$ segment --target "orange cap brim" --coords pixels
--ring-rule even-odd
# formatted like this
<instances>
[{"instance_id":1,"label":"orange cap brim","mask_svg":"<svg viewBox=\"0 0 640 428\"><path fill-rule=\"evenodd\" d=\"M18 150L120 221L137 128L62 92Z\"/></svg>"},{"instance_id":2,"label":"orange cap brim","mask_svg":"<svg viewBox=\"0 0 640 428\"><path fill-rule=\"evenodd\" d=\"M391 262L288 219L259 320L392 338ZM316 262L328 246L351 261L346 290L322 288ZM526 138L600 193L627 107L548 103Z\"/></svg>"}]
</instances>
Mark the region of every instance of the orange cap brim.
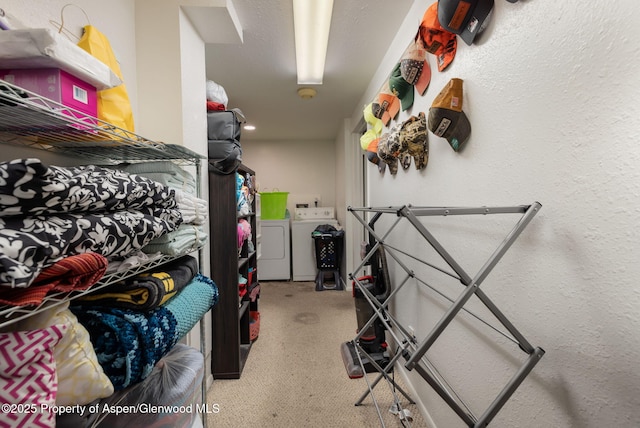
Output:
<instances>
[{"instance_id":1,"label":"orange cap brim","mask_svg":"<svg viewBox=\"0 0 640 428\"><path fill-rule=\"evenodd\" d=\"M416 89L420 95L424 95L430 83L431 79L431 70L428 62L425 58L424 64L421 75L415 85Z\"/></svg>"}]
</instances>

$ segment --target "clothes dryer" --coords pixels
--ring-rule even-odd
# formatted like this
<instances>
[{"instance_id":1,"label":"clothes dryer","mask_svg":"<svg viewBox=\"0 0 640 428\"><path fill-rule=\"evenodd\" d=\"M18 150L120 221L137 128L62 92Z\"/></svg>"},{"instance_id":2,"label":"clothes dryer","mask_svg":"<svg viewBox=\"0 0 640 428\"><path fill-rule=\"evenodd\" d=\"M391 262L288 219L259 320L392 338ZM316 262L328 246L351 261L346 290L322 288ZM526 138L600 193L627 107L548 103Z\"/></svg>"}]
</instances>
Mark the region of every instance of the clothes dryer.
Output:
<instances>
[{"instance_id":1,"label":"clothes dryer","mask_svg":"<svg viewBox=\"0 0 640 428\"><path fill-rule=\"evenodd\" d=\"M288 215L286 219L278 220L261 220L261 255L258 261L258 276L259 280L278 280L289 281L291 278L291 263L290 220Z\"/></svg>"}]
</instances>

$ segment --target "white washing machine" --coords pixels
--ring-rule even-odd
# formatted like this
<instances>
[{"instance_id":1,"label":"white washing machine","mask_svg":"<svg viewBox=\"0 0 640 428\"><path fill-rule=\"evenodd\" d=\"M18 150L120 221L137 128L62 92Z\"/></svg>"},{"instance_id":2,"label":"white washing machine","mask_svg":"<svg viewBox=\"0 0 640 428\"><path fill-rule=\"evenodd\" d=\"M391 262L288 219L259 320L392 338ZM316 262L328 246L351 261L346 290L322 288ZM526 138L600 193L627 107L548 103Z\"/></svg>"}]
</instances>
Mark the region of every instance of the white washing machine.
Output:
<instances>
[{"instance_id":1,"label":"white washing machine","mask_svg":"<svg viewBox=\"0 0 640 428\"><path fill-rule=\"evenodd\" d=\"M293 219L291 223L292 255L292 265L293 281L315 281L317 270L315 252L315 245L311 234L320 225L328 224L339 229L339 224L335 217L335 207L313 207L311 208L296 208Z\"/></svg>"},{"instance_id":2,"label":"white washing machine","mask_svg":"<svg viewBox=\"0 0 640 428\"><path fill-rule=\"evenodd\" d=\"M261 220L261 254L258 260L258 280L284 280L289 281L291 278L291 266L290 219L288 218L281 220Z\"/></svg>"}]
</instances>

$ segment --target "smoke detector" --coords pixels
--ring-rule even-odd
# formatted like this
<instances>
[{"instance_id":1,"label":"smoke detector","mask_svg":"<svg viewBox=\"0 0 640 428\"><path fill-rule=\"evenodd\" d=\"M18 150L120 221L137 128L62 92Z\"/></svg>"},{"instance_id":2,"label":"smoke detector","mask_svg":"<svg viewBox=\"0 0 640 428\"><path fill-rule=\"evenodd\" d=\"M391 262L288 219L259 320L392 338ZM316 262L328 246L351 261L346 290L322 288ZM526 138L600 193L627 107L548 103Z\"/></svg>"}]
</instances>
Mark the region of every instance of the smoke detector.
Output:
<instances>
[{"instance_id":1,"label":"smoke detector","mask_svg":"<svg viewBox=\"0 0 640 428\"><path fill-rule=\"evenodd\" d=\"M304 87L299 89L298 89L297 93L299 97L305 100L311 99L315 97L317 95L317 91L315 89L308 87Z\"/></svg>"}]
</instances>

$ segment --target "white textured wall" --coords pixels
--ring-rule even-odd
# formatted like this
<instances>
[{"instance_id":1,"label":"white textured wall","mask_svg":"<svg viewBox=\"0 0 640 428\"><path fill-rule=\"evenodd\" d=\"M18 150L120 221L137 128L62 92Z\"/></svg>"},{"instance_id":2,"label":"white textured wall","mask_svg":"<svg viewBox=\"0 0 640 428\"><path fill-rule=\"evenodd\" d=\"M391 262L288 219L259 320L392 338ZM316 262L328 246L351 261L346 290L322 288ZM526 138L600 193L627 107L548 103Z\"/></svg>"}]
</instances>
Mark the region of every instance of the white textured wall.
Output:
<instances>
[{"instance_id":1,"label":"white textured wall","mask_svg":"<svg viewBox=\"0 0 640 428\"><path fill-rule=\"evenodd\" d=\"M319 141L302 143L295 141L253 141L243 144L243 162L255 171L258 184L258 190L267 192L276 191L289 192L288 208L292 216L295 205L292 195L320 195L320 206L336 206L335 188L336 184L336 164L334 143L330 141Z\"/></svg>"},{"instance_id":2,"label":"white textured wall","mask_svg":"<svg viewBox=\"0 0 640 428\"><path fill-rule=\"evenodd\" d=\"M464 109L472 124L472 134L463 151L455 154L444 140L430 134L430 160L426 171L399 171L397 176L380 176L372 164L368 169L372 205L504 205L542 202L543 209L481 287L532 343L546 349L546 355L492 423L497 427L562 427L583 428L640 426L640 290L635 280L639 276L640 150L640 24L637 2L632 0L608 1L584 1L522 0L516 4L496 0L492 22L477 44L468 47L459 39L457 56L446 72L438 72L432 60L432 84L409 113L426 112L435 96L452 76L464 79ZM464 314L428 353L478 414L519 364L522 354L510 343ZM442 241L473 275L500 240L507 217L475 217L462 222L452 218L435 220L434 230L442 233ZM442 314L443 304L423 287L411 282L393 305L399 318L417 328L418 338L425 336ZM414 34L424 11L432 1L416 1L362 103L369 102ZM452 428L465 426L421 378L411 371L412 385L438 428ZM431 257L421 239L405 227L391 239L423 257ZM441 284L455 297L462 291L459 283L444 280ZM423 267L411 265L419 273L440 282ZM362 113L355 111L353 124Z\"/></svg>"},{"instance_id":3,"label":"white textured wall","mask_svg":"<svg viewBox=\"0 0 640 428\"><path fill-rule=\"evenodd\" d=\"M206 81L205 46L204 42L184 13L180 10L180 41L181 65L182 111L183 135L183 145L205 156L207 155L207 130L206 126L207 112L202 106L206 105Z\"/></svg>"},{"instance_id":4,"label":"white textured wall","mask_svg":"<svg viewBox=\"0 0 640 428\"><path fill-rule=\"evenodd\" d=\"M183 104L182 77L181 32L179 7L176 0L166 1L161 3L151 0L135 0L135 44L137 52L138 80L138 90L141 108L138 117L138 131L149 139L178 144L182 144L184 126L182 122Z\"/></svg>"}]
</instances>

